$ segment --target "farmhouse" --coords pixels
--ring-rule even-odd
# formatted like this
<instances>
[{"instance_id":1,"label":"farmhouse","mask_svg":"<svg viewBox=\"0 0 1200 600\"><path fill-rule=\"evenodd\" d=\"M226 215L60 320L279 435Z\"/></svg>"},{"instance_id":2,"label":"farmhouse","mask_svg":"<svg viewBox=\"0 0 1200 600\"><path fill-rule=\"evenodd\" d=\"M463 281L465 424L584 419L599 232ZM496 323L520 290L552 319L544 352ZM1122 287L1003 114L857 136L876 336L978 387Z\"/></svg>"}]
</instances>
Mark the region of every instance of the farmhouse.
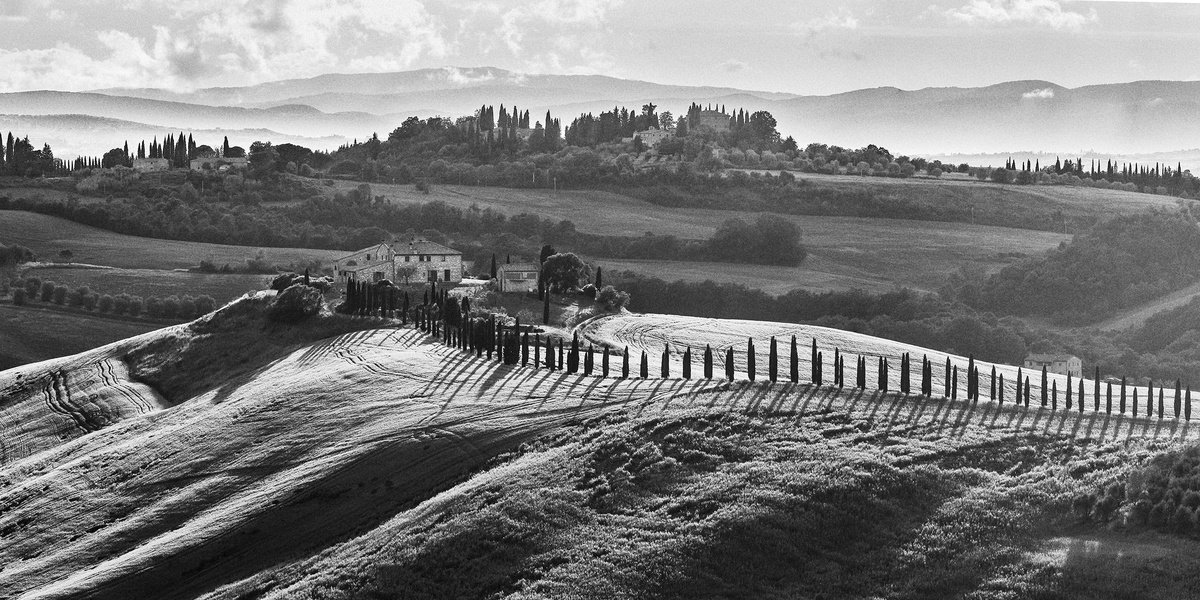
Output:
<instances>
[{"instance_id":1,"label":"farmhouse","mask_svg":"<svg viewBox=\"0 0 1200 600\"><path fill-rule=\"evenodd\" d=\"M539 271L539 266L534 263L512 263L500 265L497 269L497 278L500 292L529 292L536 291Z\"/></svg>"},{"instance_id":2,"label":"farmhouse","mask_svg":"<svg viewBox=\"0 0 1200 600\"><path fill-rule=\"evenodd\" d=\"M1072 355L1058 354L1030 354L1024 360L1024 367L1028 369L1039 370L1045 367L1048 372L1057 374L1081 376L1082 372L1082 362L1080 358Z\"/></svg>"},{"instance_id":3,"label":"farmhouse","mask_svg":"<svg viewBox=\"0 0 1200 600\"><path fill-rule=\"evenodd\" d=\"M334 261L334 269L341 283L351 279L376 281L388 279L394 282L431 281L460 282L463 278L462 253L437 243L421 239L413 239L406 245L401 242L382 243L353 252Z\"/></svg>"},{"instance_id":4,"label":"farmhouse","mask_svg":"<svg viewBox=\"0 0 1200 600\"><path fill-rule=\"evenodd\" d=\"M170 169L170 164L167 158L136 158L132 160L131 167L138 172L153 172L166 171Z\"/></svg>"}]
</instances>

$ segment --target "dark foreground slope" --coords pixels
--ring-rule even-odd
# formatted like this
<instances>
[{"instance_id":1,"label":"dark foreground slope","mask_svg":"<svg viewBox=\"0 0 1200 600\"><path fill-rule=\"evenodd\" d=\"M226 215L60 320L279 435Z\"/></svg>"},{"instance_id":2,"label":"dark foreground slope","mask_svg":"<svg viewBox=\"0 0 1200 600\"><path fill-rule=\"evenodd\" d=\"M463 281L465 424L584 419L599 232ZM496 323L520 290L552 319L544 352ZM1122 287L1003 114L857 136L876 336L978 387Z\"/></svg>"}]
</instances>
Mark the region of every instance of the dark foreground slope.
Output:
<instances>
[{"instance_id":1,"label":"dark foreground slope","mask_svg":"<svg viewBox=\"0 0 1200 600\"><path fill-rule=\"evenodd\" d=\"M1073 499L1125 479L1153 455L1194 442L1196 427L1167 421L1003 409L987 403L899 398L799 385L604 379L503 366L450 351L410 329L375 328L307 343L295 328L253 326L248 308L232 330L214 322L177 328L118 351L130 374L158 393L163 408L123 419L0 466L0 598L677 598L720 597L997 598L1194 597L1200 593L1198 546L1187 538L1082 523L1071 511ZM222 380L212 368L223 365L235 374ZM202 357L210 372L195 371ZM269 333L276 343L253 341Z\"/></svg>"}]
</instances>

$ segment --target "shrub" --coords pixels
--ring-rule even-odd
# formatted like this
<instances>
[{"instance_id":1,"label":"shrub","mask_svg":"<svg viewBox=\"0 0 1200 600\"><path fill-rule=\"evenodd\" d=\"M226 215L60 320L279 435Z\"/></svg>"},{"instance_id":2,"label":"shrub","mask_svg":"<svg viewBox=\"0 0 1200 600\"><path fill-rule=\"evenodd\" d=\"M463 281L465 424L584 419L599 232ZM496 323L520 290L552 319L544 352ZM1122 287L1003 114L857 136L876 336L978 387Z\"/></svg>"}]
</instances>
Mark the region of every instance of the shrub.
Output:
<instances>
[{"instance_id":1,"label":"shrub","mask_svg":"<svg viewBox=\"0 0 1200 600\"><path fill-rule=\"evenodd\" d=\"M582 289L582 294L590 298L595 298L597 294L597 290L594 284L589 283L585 285Z\"/></svg>"},{"instance_id":2,"label":"shrub","mask_svg":"<svg viewBox=\"0 0 1200 600\"><path fill-rule=\"evenodd\" d=\"M267 309L267 315L269 319L279 322L294 322L319 313L323 303L323 295L315 288L298 284L289 287L281 292L272 300Z\"/></svg>"},{"instance_id":3,"label":"shrub","mask_svg":"<svg viewBox=\"0 0 1200 600\"><path fill-rule=\"evenodd\" d=\"M98 295L89 293L88 295L84 296L82 305L86 310L93 311L96 307L98 299Z\"/></svg>"},{"instance_id":4,"label":"shrub","mask_svg":"<svg viewBox=\"0 0 1200 600\"><path fill-rule=\"evenodd\" d=\"M131 297L128 309L128 314L135 317L140 315L143 311L143 299L139 296L131 296Z\"/></svg>"},{"instance_id":5,"label":"shrub","mask_svg":"<svg viewBox=\"0 0 1200 600\"><path fill-rule=\"evenodd\" d=\"M102 313L109 313L113 312L115 305L115 299L110 295L106 294L99 297L97 308Z\"/></svg>"},{"instance_id":6,"label":"shrub","mask_svg":"<svg viewBox=\"0 0 1200 600\"><path fill-rule=\"evenodd\" d=\"M302 281L302 276L292 272L277 274L271 281L269 290L282 291L296 283L298 279Z\"/></svg>"},{"instance_id":7,"label":"shrub","mask_svg":"<svg viewBox=\"0 0 1200 600\"><path fill-rule=\"evenodd\" d=\"M40 279L36 277L31 277L25 280L25 287L27 296L31 299L35 299L41 287L42 283Z\"/></svg>"},{"instance_id":8,"label":"shrub","mask_svg":"<svg viewBox=\"0 0 1200 600\"><path fill-rule=\"evenodd\" d=\"M178 316L182 318L193 318L197 313L195 299L188 295L186 295L178 300Z\"/></svg>"},{"instance_id":9,"label":"shrub","mask_svg":"<svg viewBox=\"0 0 1200 600\"><path fill-rule=\"evenodd\" d=\"M596 302L604 306L605 310L615 312L627 306L630 300L630 295L626 292L618 290L611 285L606 285L596 294Z\"/></svg>"},{"instance_id":10,"label":"shrub","mask_svg":"<svg viewBox=\"0 0 1200 600\"><path fill-rule=\"evenodd\" d=\"M69 290L65 285L59 285L54 287L53 292L53 302L59 305L63 305L66 303Z\"/></svg>"},{"instance_id":11,"label":"shrub","mask_svg":"<svg viewBox=\"0 0 1200 600\"><path fill-rule=\"evenodd\" d=\"M163 314L163 307L162 300L157 297L151 297L146 299L144 307L146 314L152 317L161 317Z\"/></svg>"},{"instance_id":12,"label":"shrub","mask_svg":"<svg viewBox=\"0 0 1200 600\"><path fill-rule=\"evenodd\" d=\"M162 300L162 316L166 318L176 318L180 313L179 297L172 295Z\"/></svg>"},{"instance_id":13,"label":"shrub","mask_svg":"<svg viewBox=\"0 0 1200 600\"><path fill-rule=\"evenodd\" d=\"M48 302L52 301L53 296L56 285L53 282L47 281L42 283L40 299L44 302Z\"/></svg>"},{"instance_id":14,"label":"shrub","mask_svg":"<svg viewBox=\"0 0 1200 600\"><path fill-rule=\"evenodd\" d=\"M27 293L25 287L17 287L12 292L12 301L14 305L24 305L26 301L26 297Z\"/></svg>"},{"instance_id":15,"label":"shrub","mask_svg":"<svg viewBox=\"0 0 1200 600\"><path fill-rule=\"evenodd\" d=\"M125 314L128 310L131 297L127 294L123 293L118 295L114 298L114 314Z\"/></svg>"},{"instance_id":16,"label":"shrub","mask_svg":"<svg viewBox=\"0 0 1200 600\"><path fill-rule=\"evenodd\" d=\"M215 301L210 295L200 295L195 300L196 313L199 315L206 314L213 311L215 307Z\"/></svg>"},{"instance_id":17,"label":"shrub","mask_svg":"<svg viewBox=\"0 0 1200 600\"><path fill-rule=\"evenodd\" d=\"M84 306L85 300L91 293L90 289L86 286L82 286L71 292L69 296L68 301L71 306Z\"/></svg>"}]
</instances>

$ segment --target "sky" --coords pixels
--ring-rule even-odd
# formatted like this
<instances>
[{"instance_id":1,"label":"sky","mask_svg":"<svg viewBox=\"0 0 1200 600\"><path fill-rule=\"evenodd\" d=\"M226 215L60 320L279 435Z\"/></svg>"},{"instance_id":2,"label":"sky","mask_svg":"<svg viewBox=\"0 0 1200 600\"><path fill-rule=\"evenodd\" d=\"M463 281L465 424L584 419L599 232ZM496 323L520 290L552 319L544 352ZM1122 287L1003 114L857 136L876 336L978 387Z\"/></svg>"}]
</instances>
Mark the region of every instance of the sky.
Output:
<instances>
[{"instance_id":1,"label":"sky","mask_svg":"<svg viewBox=\"0 0 1200 600\"><path fill-rule=\"evenodd\" d=\"M1044 80L1068 87L1149 79L1200 80L1200 1L1136 2L1068 0L840 0L835 2L804 0L655 0L647 3L622 0L170 0L0 0L0 92L47 89L79 91L115 87L157 87L185 91L206 87L237 86L330 73L384 72L447 66L493 66L527 73L596 74L673 84L726 86L752 90L824 95L871 87L972 87L1013 80Z\"/></svg>"}]
</instances>

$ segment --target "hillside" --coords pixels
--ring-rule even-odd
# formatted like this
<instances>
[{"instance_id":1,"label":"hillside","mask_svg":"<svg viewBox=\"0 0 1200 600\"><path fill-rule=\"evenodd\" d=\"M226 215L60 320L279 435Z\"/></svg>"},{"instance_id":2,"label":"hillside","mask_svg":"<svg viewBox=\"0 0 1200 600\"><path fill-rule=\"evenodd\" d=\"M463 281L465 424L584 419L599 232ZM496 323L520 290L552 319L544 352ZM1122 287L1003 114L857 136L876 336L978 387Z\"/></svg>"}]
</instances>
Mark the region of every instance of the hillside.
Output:
<instances>
[{"instance_id":1,"label":"hillside","mask_svg":"<svg viewBox=\"0 0 1200 600\"><path fill-rule=\"evenodd\" d=\"M1040 597L1045 598L1192 597L1199 591L1195 542L1185 537L1088 525L1071 516L1072 500L1120 480L1158 453L1192 443L1197 433L1179 422L1032 410L789 385L667 380L616 380L505 366L447 349L410 329L385 328L338 334L372 322L327 316L291 327L261 322L262 299L243 301L207 318L81 355L0 372L5 448L0 464L0 595L36 598L152 596L158 598L580 597ZM651 315L615 318L601 329L639 318L638 337L655 341L673 322ZM712 330L744 332L744 323L706 323ZM875 339L878 352L897 349Z\"/></svg>"},{"instance_id":2,"label":"hillside","mask_svg":"<svg viewBox=\"0 0 1200 600\"><path fill-rule=\"evenodd\" d=\"M142 111L138 121L162 127L242 128L235 124L249 117L271 123L269 128L284 134L317 137L333 135L362 139L374 132L385 135L409 116L466 116L483 104L516 104L539 115L548 110L568 120L579 113L607 110L620 105L637 108L649 102L678 115L692 102L770 111L778 121L780 131L801 141L859 147L874 144L908 155L1007 153L1025 150L1074 154L1085 150L1127 156L1195 148L1200 129L1200 84L1188 81L1145 81L1066 88L1047 81L1014 81L976 88L927 88L909 91L884 86L819 97L728 88L676 86L598 76L525 74L485 67L447 68L390 73L334 74L248 86L179 92L159 89L109 89L96 92L33 92L54 95L44 108L17 95L5 100L5 114L84 114L121 119ZM97 155L122 140L96 140L86 151ZM1187 168L1200 169L1193 155L1171 153L1169 162L1184 161ZM39 139L45 137L40 127L58 128L46 123L26 132ZM183 113L166 108L166 104L193 105Z\"/></svg>"}]
</instances>

